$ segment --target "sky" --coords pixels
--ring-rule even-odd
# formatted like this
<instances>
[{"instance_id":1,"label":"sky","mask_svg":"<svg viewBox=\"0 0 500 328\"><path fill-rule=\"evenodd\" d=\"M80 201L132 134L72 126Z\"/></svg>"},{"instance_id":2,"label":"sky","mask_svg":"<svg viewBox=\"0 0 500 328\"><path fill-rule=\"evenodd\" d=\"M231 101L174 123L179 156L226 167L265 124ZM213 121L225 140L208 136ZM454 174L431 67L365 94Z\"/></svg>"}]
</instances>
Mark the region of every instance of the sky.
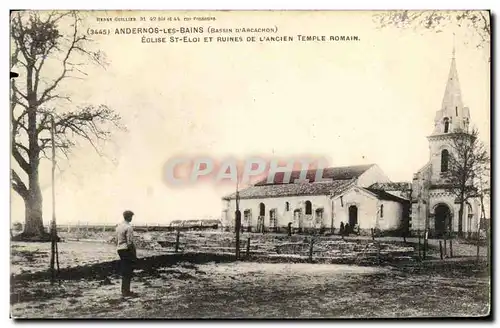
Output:
<instances>
[{"instance_id":1,"label":"sky","mask_svg":"<svg viewBox=\"0 0 500 328\"><path fill-rule=\"evenodd\" d=\"M275 35L358 35L359 42L189 43L141 44L141 35L94 35L95 47L105 52L110 65L105 69L88 65L84 80L68 80L60 91L71 96L72 103L55 103L57 111L63 112L85 104L105 104L121 115L126 131L113 130L112 138L100 147L104 156L98 156L90 145L83 143L73 150L69 160L61 156L56 179L56 214L59 223L83 222L109 224L119 222L124 209L134 210L136 223L165 224L176 219L220 217L223 196L234 191L235 185L205 181L187 186L171 186L163 179L164 163L173 158L186 155L194 159L204 155L219 161L232 157L242 160L251 156L301 158L304 154L327 158L331 167L375 163L394 181L411 181L412 177L429 159L427 136L433 131L435 113L440 109L450 65L452 50L455 43L457 66L464 104L470 108L472 124L477 126L484 141L490 140L490 85L489 46L477 49L471 32L451 26L436 34L422 29L377 29L371 12L207 12L200 15L217 17L215 22L146 22L98 22L96 17L187 16L183 13L135 13L95 12L86 14L85 27L111 29L129 27L213 26L222 28L257 27L278 28L278 33L256 33L255 37ZM44 195L44 216L47 223L51 213L50 162L44 162L41 168L41 183ZM12 221L22 221L24 212L22 200L12 192ZM235 33L226 36L249 36Z\"/></svg>"}]
</instances>

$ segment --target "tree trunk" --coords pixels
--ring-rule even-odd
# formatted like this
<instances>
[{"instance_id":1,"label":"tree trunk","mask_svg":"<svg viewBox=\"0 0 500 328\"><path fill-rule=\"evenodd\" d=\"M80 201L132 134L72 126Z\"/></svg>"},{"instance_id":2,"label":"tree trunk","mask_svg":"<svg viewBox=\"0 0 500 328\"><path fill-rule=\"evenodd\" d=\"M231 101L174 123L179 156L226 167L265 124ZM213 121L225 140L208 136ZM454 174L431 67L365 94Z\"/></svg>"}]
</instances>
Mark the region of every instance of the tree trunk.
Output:
<instances>
[{"instance_id":1,"label":"tree trunk","mask_svg":"<svg viewBox=\"0 0 500 328\"><path fill-rule=\"evenodd\" d=\"M25 221L24 236L40 237L47 233L44 231L42 214L43 212L42 204L42 196L40 192L34 192L34 190L30 190L29 198L25 202Z\"/></svg>"},{"instance_id":2,"label":"tree trunk","mask_svg":"<svg viewBox=\"0 0 500 328\"><path fill-rule=\"evenodd\" d=\"M47 242L51 240L50 235L44 228L43 223L43 198L38 179L38 167L32 166L33 170L29 177L29 188L27 196L23 198L25 206L25 218L24 231L20 234L14 237L12 240L19 241L40 241Z\"/></svg>"},{"instance_id":3,"label":"tree trunk","mask_svg":"<svg viewBox=\"0 0 500 328\"><path fill-rule=\"evenodd\" d=\"M461 200L460 205L458 219L458 236L462 237L463 233L463 220L464 204L464 200Z\"/></svg>"}]
</instances>

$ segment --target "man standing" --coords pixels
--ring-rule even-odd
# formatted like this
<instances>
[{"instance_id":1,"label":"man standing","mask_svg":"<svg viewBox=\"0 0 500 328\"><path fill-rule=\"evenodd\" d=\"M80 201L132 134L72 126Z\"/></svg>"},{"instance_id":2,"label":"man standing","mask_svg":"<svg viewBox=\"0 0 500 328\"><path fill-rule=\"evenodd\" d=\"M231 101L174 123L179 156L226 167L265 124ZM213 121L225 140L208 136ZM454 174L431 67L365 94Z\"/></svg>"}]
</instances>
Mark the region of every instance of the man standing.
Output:
<instances>
[{"instance_id":1,"label":"man standing","mask_svg":"<svg viewBox=\"0 0 500 328\"><path fill-rule=\"evenodd\" d=\"M124 221L116 227L117 251L120 258L120 264L122 279L121 291L123 296L135 296L135 293L131 293L130 289L130 285L133 272L133 266L137 259L136 254L136 249L132 239L133 237L133 229L130 223L134 214L133 212L128 210L123 213Z\"/></svg>"}]
</instances>

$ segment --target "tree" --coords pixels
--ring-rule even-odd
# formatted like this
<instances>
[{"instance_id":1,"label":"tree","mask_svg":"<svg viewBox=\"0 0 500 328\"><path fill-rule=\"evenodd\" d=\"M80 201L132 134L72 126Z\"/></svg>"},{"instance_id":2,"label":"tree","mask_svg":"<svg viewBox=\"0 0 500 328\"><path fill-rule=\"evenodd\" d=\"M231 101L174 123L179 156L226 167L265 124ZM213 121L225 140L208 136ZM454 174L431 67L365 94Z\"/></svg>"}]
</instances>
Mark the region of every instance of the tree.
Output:
<instances>
[{"instance_id":1,"label":"tree","mask_svg":"<svg viewBox=\"0 0 500 328\"><path fill-rule=\"evenodd\" d=\"M482 47L490 43L491 29L489 13L487 11L467 10L460 11L438 10L425 10L421 11L399 10L379 13L374 15L375 21L381 28L392 26L398 28L422 27L426 29L437 33L442 32L442 29L448 25L451 24L471 30L474 34L478 36L479 40L475 46Z\"/></svg>"},{"instance_id":2,"label":"tree","mask_svg":"<svg viewBox=\"0 0 500 328\"><path fill-rule=\"evenodd\" d=\"M88 142L99 152L97 142L109 138L109 127L113 125L120 128L120 116L105 105L87 105L73 108L70 95L63 94L61 87L68 79L85 77L84 67L88 64L94 64L105 68L107 64L103 52L90 50L92 42L81 30L82 19L75 11L59 12L18 12L11 13L11 69L15 67L20 76L11 82L11 152L13 160L11 167L11 187L23 199L25 206L25 229L18 239L45 240L49 238L43 227L42 194L39 179L40 161L47 157L46 150L52 148L52 141L57 150L67 158L72 148L78 144L78 138ZM50 116L54 116L55 136L53 141L50 137ZM62 113L62 108L71 108ZM56 113L55 107L60 108Z\"/></svg>"},{"instance_id":3,"label":"tree","mask_svg":"<svg viewBox=\"0 0 500 328\"><path fill-rule=\"evenodd\" d=\"M450 184L452 193L456 196L460 206L459 209L458 234L462 236L463 228L463 222L464 206L468 199L473 198L480 197L479 190L477 183L483 180L488 171L489 161L489 157L484 144L480 141L478 131L475 127L470 133L464 132L459 132L452 135L451 149L449 159L449 166L445 176L446 181Z\"/></svg>"}]
</instances>

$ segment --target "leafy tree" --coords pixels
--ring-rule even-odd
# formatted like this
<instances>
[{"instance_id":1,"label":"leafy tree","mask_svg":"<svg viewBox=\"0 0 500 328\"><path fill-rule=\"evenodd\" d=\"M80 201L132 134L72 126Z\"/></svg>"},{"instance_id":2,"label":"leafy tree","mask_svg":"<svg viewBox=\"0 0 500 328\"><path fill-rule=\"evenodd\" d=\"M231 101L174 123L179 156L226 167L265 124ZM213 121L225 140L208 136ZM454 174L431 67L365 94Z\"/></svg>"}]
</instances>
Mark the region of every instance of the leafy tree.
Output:
<instances>
[{"instance_id":1,"label":"leafy tree","mask_svg":"<svg viewBox=\"0 0 500 328\"><path fill-rule=\"evenodd\" d=\"M43 224L42 192L40 187L39 174L40 161L47 157L46 151L52 147L52 141L60 154L68 155L79 139L89 142L98 151L98 141L107 139L110 134L110 126L121 128L119 115L105 105L87 105L73 108L70 95L64 94L61 87L70 78L83 78L87 75L84 71L85 66L91 64L105 67L107 63L103 52L91 50L92 41L81 31L82 20L78 13L73 11L61 12L22 12L18 11L11 14L11 68L18 73L19 77L11 81L11 152L13 160L11 167L11 187L23 199L25 206L25 221L24 230L18 239L45 240L49 235L44 231ZM51 116L54 120L55 139L50 138ZM56 113L55 107L60 108Z\"/></svg>"},{"instance_id":2,"label":"leafy tree","mask_svg":"<svg viewBox=\"0 0 500 328\"><path fill-rule=\"evenodd\" d=\"M478 131L475 127L470 133L464 132L455 133L452 140L449 161L449 167L445 177L451 187L451 191L456 197L460 205L459 212L458 233L462 236L463 227L464 206L468 199L482 196L479 193L483 191L478 187L478 183L482 183L487 176L489 171L488 167L490 161L488 153L482 141L480 141Z\"/></svg>"},{"instance_id":3,"label":"leafy tree","mask_svg":"<svg viewBox=\"0 0 500 328\"><path fill-rule=\"evenodd\" d=\"M473 31L474 34L477 35L479 40L475 46L482 47L490 43L491 32L490 17L489 12L485 11L480 11L466 10L460 11L438 10L425 10L421 11L399 10L378 13L374 15L375 21L381 28L389 27L404 28L424 28L430 31L439 33L447 26L451 24L460 27Z\"/></svg>"}]
</instances>

